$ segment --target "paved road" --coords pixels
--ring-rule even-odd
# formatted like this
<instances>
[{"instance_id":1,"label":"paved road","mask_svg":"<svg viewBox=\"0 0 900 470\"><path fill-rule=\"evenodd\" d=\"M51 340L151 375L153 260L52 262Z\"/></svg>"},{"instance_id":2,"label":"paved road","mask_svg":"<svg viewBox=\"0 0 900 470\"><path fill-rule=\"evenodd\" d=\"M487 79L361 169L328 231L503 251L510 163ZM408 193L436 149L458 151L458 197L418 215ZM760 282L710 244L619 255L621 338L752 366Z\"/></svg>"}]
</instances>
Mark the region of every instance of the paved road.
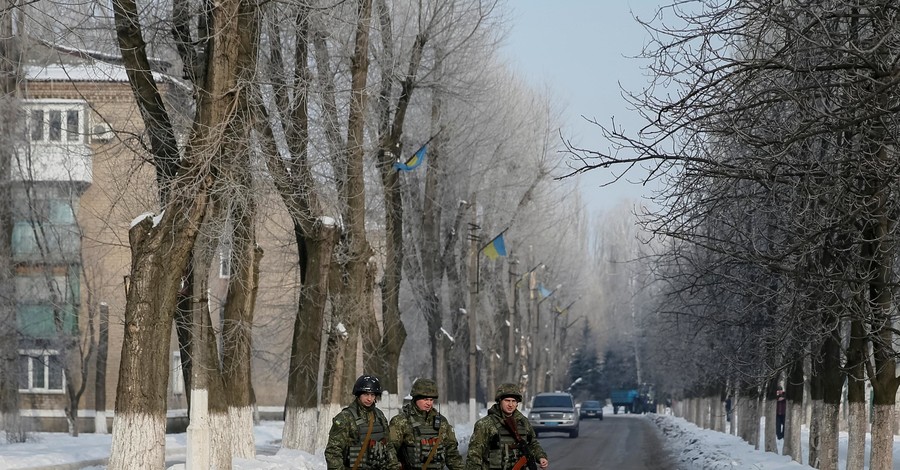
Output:
<instances>
[{"instance_id":1,"label":"paved road","mask_svg":"<svg viewBox=\"0 0 900 470\"><path fill-rule=\"evenodd\" d=\"M671 470L677 468L675 461L663 446L664 438L654 424L641 415L617 415L607 414L602 421L590 419L581 421L579 437L572 439L565 434L557 433L540 433L539 440L550 458L550 470Z\"/></svg>"}]
</instances>

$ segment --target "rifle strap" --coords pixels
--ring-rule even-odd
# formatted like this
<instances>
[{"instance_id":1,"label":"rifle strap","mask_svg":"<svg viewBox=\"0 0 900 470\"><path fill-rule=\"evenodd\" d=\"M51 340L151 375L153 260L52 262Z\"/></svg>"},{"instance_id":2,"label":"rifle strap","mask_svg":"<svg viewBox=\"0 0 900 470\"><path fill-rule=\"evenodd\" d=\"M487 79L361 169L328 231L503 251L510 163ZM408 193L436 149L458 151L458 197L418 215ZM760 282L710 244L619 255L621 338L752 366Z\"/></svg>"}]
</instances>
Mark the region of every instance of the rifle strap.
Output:
<instances>
[{"instance_id":1,"label":"rifle strap","mask_svg":"<svg viewBox=\"0 0 900 470\"><path fill-rule=\"evenodd\" d=\"M518 445L523 446L523 447L528 445L523 441L518 433L516 424L514 418L511 416L506 416L503 421L504 426L511 432ZM529 463L528 454L521 456L516 462L511 470L523 470Z\"/></svg>"},{"instance_id":2,"label":"rifle strap","mask_svg":"<svg viewBox=\"0 0 900 470\"><path fill-rule=\"evenodd\" d=\"M441 441L439 437L436 443L433 445L431 450L427 458L422 467L422 470L427 470L428 466L432 460L436 453L437 449Z\"/></svg>"},{"instance_id":3,"label":"rifle strap","mask_svg":"<svg viewBox=\"0 0 900 470\"><path fill-rule=\"evenodd\" d=\"M361 448L352 468L352 470L358 470L360 464L363 456L366 452L369 446L369 442L371 435L373 431L374 421L374 412L370 412L368 420L368 428L367 433L364 440L363 440Z\"/></svg>"},{"instance_id":4,"label":"rifle strap","mask_svg":"<svg viewBox=\"0 0 900 470\"><path fill-rule=\"evenodd\" d=\"M514 438L517 443L522 443L522 440L518 433L516 424L513 416L506 416L503 421L504 426L511 432Z\"/></svg>"}]
</instances>

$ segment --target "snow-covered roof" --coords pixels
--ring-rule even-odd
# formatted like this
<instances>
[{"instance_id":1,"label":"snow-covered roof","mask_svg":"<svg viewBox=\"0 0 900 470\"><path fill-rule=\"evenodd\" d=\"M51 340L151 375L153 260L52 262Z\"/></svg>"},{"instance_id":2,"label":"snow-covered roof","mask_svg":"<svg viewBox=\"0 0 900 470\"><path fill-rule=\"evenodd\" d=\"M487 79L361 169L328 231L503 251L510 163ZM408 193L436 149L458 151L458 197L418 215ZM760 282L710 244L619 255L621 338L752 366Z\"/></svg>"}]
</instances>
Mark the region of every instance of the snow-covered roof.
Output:
<instances>
[{"instance_id":1,"label":"snow-covered roof","mask_svg":"<svg viewBox=\"0 0 900 470\"><path fill-rule=\"evenodd\" d=\"M25 65L25 78L30 81L61 81L124 82L128 80L125 68L119 65L100 63L90 64L67 64Z\"/></svg>"},{"instance_id":2,"label":"snow-covered roof","mask_svg":"<svg viewBox=\"0 0 900 470\"><path fill-rule=\"evenodd\" d=\"M29 81L96 82L119 83L128 83L128 77L121 57L94 51L79 50L56 44L51 44L37 39L33 55L23 65L25 79ZM168 73L172 66L168 62L156 59L150 59L154 80L158 82L166 82L178 85L189 89L188 85L174 76Z\"/></svg>"}]
</instances>

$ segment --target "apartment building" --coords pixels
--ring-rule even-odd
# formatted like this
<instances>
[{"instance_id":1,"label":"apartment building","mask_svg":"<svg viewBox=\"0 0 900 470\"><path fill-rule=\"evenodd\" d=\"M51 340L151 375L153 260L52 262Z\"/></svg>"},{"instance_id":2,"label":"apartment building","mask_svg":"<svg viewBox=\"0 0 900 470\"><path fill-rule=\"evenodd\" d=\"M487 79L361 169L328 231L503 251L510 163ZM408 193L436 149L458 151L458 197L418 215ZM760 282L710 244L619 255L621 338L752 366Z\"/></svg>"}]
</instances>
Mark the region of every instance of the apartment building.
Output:
<instances>
[{"instance_id":1,"label":"apartment building","mask_svg":"<svg viewBox=\"0 0 900 470\"><path fill-rule=\"evenodd\" d=\"M130 266L129 227L136 216L157 210L155 176L142 148L141 121L124 68L111 58L84 51L74 51L33 43L27 47L20 101L22 127L11 170L13 201L13 249L20 361L19 376L21 412L33 430L65 431L68 426L65 413L71 396L80 392L78 424L81 432L104 432L112 422L123 333L123 319ZM254 332L253 385L259 408L277 413L284 404L292 329L297 299L296 253L291 226L276 196L260 205L259 242L264 250ZM169 407L173 430L186 424L186 391L182 380L177 342L173 333L169 387ZM210 307L215 325L222 306L230 268L227 244L223 244L211 276ZM183 109L190 90L169 75L168 64L157 62L157 81L174 107Z\"/></svg>"}]
</instances>

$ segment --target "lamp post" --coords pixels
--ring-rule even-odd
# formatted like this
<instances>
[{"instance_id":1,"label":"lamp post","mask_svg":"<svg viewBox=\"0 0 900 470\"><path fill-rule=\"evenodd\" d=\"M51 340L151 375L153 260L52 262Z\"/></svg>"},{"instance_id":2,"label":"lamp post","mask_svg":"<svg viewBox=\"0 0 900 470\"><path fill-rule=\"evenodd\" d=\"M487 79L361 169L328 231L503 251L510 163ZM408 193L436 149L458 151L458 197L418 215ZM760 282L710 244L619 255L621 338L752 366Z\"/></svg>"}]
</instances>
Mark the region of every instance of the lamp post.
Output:
<instances>
[{"instance_id":1,"label":"lamp post","mask_svg":"<svg viewBox=\"0 0 900 470\"><path fill-rule=\"evenodd\" d=\"M534 332L533 341L542 345L535 344L535 354L544 356L544 360L536 361L547 370L543 373L539 373L535 370L535 381L541 380L540 383L535 382L536 392L545 390L548 383L547 379L548 373L552 373L552 370L547 367L551 361L552 351L552 335L545 327L544 334L541 334L540 325L540 307L543 302L553 296L553 294L561 288L563 284L558 284L554 289L544 294L542 285L539 289L541 296L536 305L535 312ZM541 367L536 365L535 369ZM547 343L551 343L548 348Z\"/></svg>"},{"instance_id":2,"label":"lamp post","mask_svg":"<svg viewBox=\"0 0 900 470\"><path fill-rule=\"evenodd\" d=\"M553 357L551 360L552 367L554 371L559 370L558 358L563 355L563 347L567 334L568 328L574 324L580 317L574 320L570 323L566 324L564 319L561 327L556 326L562 315L568 313L569 310L580 297L569 303L565 308L561 309L557 308L557 314L553 318L553 334L552 349ZM564 374L559 374L555 382L557 387L561 387L563 383Z\"/></svg>"}]
</instances>

